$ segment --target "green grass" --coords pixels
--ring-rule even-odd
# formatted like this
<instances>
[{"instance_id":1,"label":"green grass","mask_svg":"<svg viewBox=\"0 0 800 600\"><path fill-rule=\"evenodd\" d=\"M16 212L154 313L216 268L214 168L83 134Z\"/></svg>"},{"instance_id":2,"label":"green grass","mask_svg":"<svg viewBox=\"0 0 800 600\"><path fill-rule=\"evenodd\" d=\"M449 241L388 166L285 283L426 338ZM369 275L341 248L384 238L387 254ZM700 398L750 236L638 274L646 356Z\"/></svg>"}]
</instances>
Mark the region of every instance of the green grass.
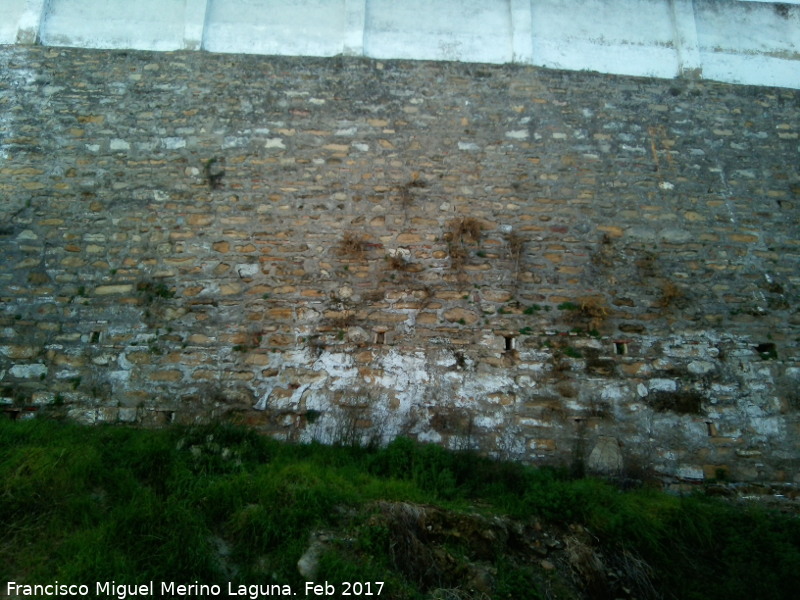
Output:
<instances>
[{"instance_id":1,"label":"green grass","mask_svg":"<svg viewBox=\"0 0 800 600\"><path fill-rule=\"evenodd\" d=\"M581 597L570 579L541 569L539 557L532 558L509 541L489 540L502 551L485 557L471 538L476 536L475 519L510 519L527 527L542 527L567 541L579 523L598 552L622 569L646 563L635 571L665 599L795 599L800 579L800 519L699 497L674 497L647 488L623 492L609 483L592 479L574 479L557 469L535 469L399 439L382 449L282 444L246 429L225 425L144 430L114 426L86 427L41 419L22 422L0 421L0 582L36 583L113 581L130 584L165 581L184 583L289 584L302 597L305 584L296 567L313 533L326 532L330 539L319 561L318 581L384 581L383 598L512 598ZM491 589L480 593L446 591L467 580L467 564L481 564L490 575ZM405 521L403 507L425 507L427 528ZM425 571L425 561L447 566Z\"/></svg>"}]
</instances>

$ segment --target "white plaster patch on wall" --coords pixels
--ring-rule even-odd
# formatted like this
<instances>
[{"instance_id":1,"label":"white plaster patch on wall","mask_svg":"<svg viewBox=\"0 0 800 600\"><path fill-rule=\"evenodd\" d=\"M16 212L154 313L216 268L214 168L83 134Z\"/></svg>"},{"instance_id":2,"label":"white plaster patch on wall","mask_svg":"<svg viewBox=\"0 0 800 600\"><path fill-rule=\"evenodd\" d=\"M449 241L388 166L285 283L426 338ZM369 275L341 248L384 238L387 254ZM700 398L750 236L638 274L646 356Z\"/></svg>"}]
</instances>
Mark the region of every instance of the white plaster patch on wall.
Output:
<instances>
[{"instance_id":1,"label":"white plaster patch on wall","mask_svg":"<svg viewBox=\"0 0 800 600\"><path fill-rule=\"evenodd\" d=\"M695 466L683 465L677 468L676 475L681 479L693 481L702 481L704 477L703 469Z\"/></svg>"},{"instance_id":2,"label":"white plaster patch on wall","mask_svg":"<svg viewBox=\"0 0 800 600\"><path fill-rule=\"evenodd\" d=\"M691 361L687 366L688 371L693 374L698 375L705 375L714 371L715 367L714 363L707 361Z\"/></svg>"},{"instance_id":3,"label":"white plaster patch on wall","mask_svg":"<svg viewBox=\"0 0 800 600\"><path fill-rule=\"evenodd\" d=\"M496 412L492 413L484 413L476 416L474 420L474 425L477 427L489 430L494 429L500 426L504 423L504 418L501 412Z\"/></svg>"},{"instance_id":4,"label":"white plaster patch on wall","mask_svg":"<svg viewBox=\"0 0 800 600\"><path fill-rule=\"evenodd\" d=\"M312 383L306 383L300 385L295 389L290 397L286 403L287 407L290 408L296 409L299 407L301 400L308 389L312 387Z\"/></svg>"},{"instance_id":5,"label":"white plaster patch on wall","mask_svg":"<svg viewBox=\"0 0 800 600\"><path fill-rule=\"evenodd\" d=\"M423 431L417 434L417 438L420 442L425 443L431 443L436 444L441 443L443 437L439 433L432 429Z\"/></svg>"},{"instance_id":6,"label":"white plaster patch on wall","mask_svg":"<svg viewBox=\"0 0 800 600\"><path fill-rule=\"evenodd\" d=\"M47 374L48 370L46 365L42 364L18 364L11 367L8 374L20 379L36 379Z\"/></svg>"},{"instance_id":7,"label":"white plaster patch on wall","mask_svg":"<svg viewBox=\"0 0 800 600\"><path fill-rule=\"evenodd\" d=\"M174 150L186 147L186 139L179 137L164 137L166 138L161 138L160 143L161 147L167 150Z\"/></svg>"},{"instance_id":8,"label":"white plaster patch on wall","mask_svg":"<svg viewBox=\"0 0 800 600\"><path fill-rule=\"evenodd\" d=\"M330 378L328 385L330 390L348 389L352 384L358 375L358 369L353 366L353 356L344 352L332 352L325 349L320 355L313 365L313 369L317 371L324 371Z\"/></svg>"},{"instance_id":9,"label":"white plaster patch on wall","mask_svg":"<svg viewBox=\"0 0 800 600\"><path fill-rule=\"evenodd\" d=\"M97 422L99 412L97 409L71 408L68 412L68 416L79 423L86 424L93 424Z\"/></svg>"},{"instance_id":10,"label":"white plaster patch on wall","mask_svg":"<svg viewBox=\"0 0 800 600\"><path fill-rule=\"evenodd\" d=\"M469 373L464 379L462 390L462 394L467 397L480 398L493 393L502 393L516 388L514 380L511 376L504 374L489 374Z\"/></svg>"},{"instance_id":11,"label":"white plaster patch on wall","mask_svg":"<svg viewBox=\"0 0 800 600\"><path fill-rule=\"evenodd\" d=\"M626 399L630 399L632 396L631 390L626 385L609 385L603 387L600 393L601 400L616 404L619 403L623 403Z\"/></svg>"},{"instance_id":12,"label":"white plaster patch on wall","mask_svg":"<svg viewBox=\"0 0 800 600\"><path fill-rule=\"evenodd\" d=\"M763 416L757 415L750 418L750 425L757 436L763 436L764 438L781 435L783 426L783 422L778 416ZM755 440L759 442L763 440Z\"/></svg>"},{"instance_id":13,"label":"white plaster patch on wall","mask_svg":"<svg viewBox=\"0 0 800 600\"><path fill-rule=\"evenodd\" d=\"M113 391L119 391L116 386L118 386L124 390L130 380L131 370L116 370L109 373L109 378L112 384Z\"/></svg>"},{"instance_id":14,"label":"white plaster patch on wall","mask_svg":"<svg viewBox=\"0 0 800 600\"><path fill-rule=\"evenodd\" d=\"M260 397L254 406L254 409L259 410L265 410L268 405L270 397L275 386L274 380L262 386L261 393Z\"/></svg>"},{"instance_id":15,"label":"white plaster patch on wall","mask_svg":"<svg viewBox=\"0 0 800 600\"><path fill-rule=\"evenodd\" d=\"M671 379L654 378L648 381L648 386L650 391L673 392L677 390L678 386L676 381Z\"/></svg>"},{"instance_id":16,"label":"white plaster patch on wall","mask_svg":"<svg viewBox=\"0 0 800 600\"><path fill-rule=\"evenodd\" d=\"M377 379L376 383L382 387L396 391L400 403L400 410L406 411L424 396L426 387L430 380L427 370L427 362L423 352L417 352L412 355L403 354L393 349L378 362L385 375Z\"/></svg>"}]
</instances>

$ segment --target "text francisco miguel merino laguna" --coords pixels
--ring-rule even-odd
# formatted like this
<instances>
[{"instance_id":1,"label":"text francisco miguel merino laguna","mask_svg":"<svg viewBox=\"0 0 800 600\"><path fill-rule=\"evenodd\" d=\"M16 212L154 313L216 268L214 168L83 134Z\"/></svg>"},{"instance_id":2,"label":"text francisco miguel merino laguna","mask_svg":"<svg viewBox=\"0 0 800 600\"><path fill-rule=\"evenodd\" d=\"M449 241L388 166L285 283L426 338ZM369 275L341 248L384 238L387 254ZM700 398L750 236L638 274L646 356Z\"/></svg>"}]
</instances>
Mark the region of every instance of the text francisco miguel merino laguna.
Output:
<instances>
[{"instance_id":1,"label":"text francisco miguel merino laguna","mask_svg":"<svg viewBox=\"0 0 800 600\"><path fill-rule=\"evenodd\" d=\"M249 585L229 583L223 585L194 583L190 584L180 584L173 582L150 582L142 584L119 584L114 581L106 582L97 582L93 585L79 584L66 584L55 581L50 584L37 584L33 585L7 582L5 593L9 596L62 597L111 597L123 600L132 597L147 597L160 598L189 596L209 598L216 597L238 597L257 600L263 597L278 596L291 596L295 595L290 585L266 584L253 584ZM379 596L384 582L357 583L342 582L339 591L346 595L352 594L356 585L360 594ZM327 582L322 583L306 582L304 592L306 596L334 596L337 592L336 586Z\"/></svg>"}]
</instances>

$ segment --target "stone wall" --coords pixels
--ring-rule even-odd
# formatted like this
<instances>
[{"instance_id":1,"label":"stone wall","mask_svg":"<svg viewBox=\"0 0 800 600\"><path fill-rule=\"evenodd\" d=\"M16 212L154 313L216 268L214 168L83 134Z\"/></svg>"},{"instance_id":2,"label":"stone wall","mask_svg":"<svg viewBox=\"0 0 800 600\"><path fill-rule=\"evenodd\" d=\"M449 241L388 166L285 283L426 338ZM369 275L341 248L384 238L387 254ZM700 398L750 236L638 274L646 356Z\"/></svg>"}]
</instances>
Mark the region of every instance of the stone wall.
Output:
<instances>
[{"instance_id":1,"label":"stone wall","mask_svg":"<svg viewBox=\"0 0 800 600\"><path fill-rule=\"evenodd\" d=\"M685 478L799 479L800 218L800 91L675 80L667 81L473 64L82 50L19 46L0 48L0 302L0 403L13 416L51 409L82 421L157 424L232 417L281 438L308 441L385 441L398 434L517 459L634 472L642 467Z\"/></svg>"}]
</instances>

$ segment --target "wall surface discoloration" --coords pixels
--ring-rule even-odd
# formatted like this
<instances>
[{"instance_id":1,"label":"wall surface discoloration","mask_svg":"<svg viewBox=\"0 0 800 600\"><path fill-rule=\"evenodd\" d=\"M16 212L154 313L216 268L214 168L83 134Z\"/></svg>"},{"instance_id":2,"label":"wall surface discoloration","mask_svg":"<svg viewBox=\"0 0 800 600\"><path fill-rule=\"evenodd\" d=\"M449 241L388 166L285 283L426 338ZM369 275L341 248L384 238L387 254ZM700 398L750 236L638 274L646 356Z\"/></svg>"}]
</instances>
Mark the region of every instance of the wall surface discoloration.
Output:
<instances>
[{"instance_id":1,"label":"wall surface discoloration","mask_svg":"<svg viewBox=\"0 0 800 600\"><path fill-rule=\"evenodd\" d=\"M116 421L155 424L233 417L278 437L300 440L382 442L398 434L533 462L589 462L599 469L644 465L688 479L717 476L792 480L798 477L800 235L798 229L800 132L798 91L470 64L79 50L36 47L0 48L0 211L0 301L0 394L5 412L22 415L53 409L85 422Z\"/></svg>"}]
</instances>

